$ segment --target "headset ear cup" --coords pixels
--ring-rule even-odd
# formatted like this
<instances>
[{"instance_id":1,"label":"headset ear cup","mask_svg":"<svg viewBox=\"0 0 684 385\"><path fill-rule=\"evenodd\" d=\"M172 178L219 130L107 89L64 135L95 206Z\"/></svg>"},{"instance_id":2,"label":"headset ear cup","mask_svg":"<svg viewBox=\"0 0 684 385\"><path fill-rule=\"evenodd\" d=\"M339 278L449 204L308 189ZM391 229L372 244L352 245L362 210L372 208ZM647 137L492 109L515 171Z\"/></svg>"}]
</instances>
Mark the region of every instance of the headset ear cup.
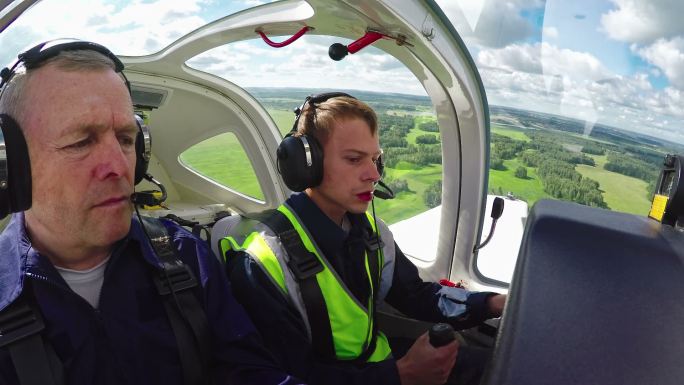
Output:
<instances>
[{"instance_id":1,"label":"headset ear cup","mask_svg":"<svg viewBox=\"0 0 684 385\"><path fill-rule=\"evenodd\" d=\"M147 171L149 163L149 157L145 154L150 150L146 149L146 145L145 136L141 120L136 114L135 118L138 128L138 132L136 136L135 146L136 154L135 177L135 183L136 185L141 182Z\"/></svg>"},{"instance_id":2,"label":"headset ear cup","mask_svg":"<svg viewBox=\"0 0 684 385\"><path fill-rule=\"evenodd\" d=\"M0 188L0 219L11 213L28 210L31 206L32 202L32 182L30 162L27 144L18 123L9 115L3 114L0 117L0 129L2 132L2 143L4 144L5 156L0 158L0 169L7 171L6 180L6 186Z\"/></svg>"},{"instance_id":3,"label":"headset ear cup","mask_svg":"<svg viewBox=\"0 0 684 385\"><path fill-rule=\"evenodd\" d=\"M280 144L277 150L277 159L278 169L287 187L293 191L300 192L310 187L314 187L321 183L323 164L322 159L323 155L320 145L315 138L307 136L286 136ZM311 162L310 167L308 164L305 143L309 144L309 151Z\"/></svg>"},{"instance_id":4,"label":"headset ear cup","mask_svg":"<svg viewBox=\"0 0 684 385\"><path fill-rule=\"evenodd\" d=\"M311 178L311 185L308 187L315 187L319 185L322 181L323 177L324 161L324 153L322 147L320 143L315 137L307 135L306 137L309 142L312 159Z\"/></svg>"}]
</instances>

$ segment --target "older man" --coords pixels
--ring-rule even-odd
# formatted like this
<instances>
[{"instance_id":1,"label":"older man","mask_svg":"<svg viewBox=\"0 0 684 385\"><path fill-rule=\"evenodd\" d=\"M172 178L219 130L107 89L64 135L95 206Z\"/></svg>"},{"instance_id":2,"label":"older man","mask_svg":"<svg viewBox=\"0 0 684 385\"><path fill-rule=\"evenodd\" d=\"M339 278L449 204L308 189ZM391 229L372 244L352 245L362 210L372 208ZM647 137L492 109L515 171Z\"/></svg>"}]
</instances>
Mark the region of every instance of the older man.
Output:
<instances>
[{"instance_id":1,"label":"older man","mask_svg":"<svg viewBox=\"0 0 684 385\"><path fill-rule=\"evenodd\" d=\"M52 383L57 384L292 384L294 380L277 368L241 306L235 301L223 272L203 242L169 222L132 220L132 189L145 172L140 155L141 127L136 123L127 81L122 75L123 64L103 46L81 41L55 41L44 43L20 55L16 66L4 72L0 108L2 129L8 152L9 183L0 205L6 211L31 208L14 214L0 241L0 384ZM181 273L181 285L169 278L171 273ZM27 328L11 321L24 318ZM30 160L30 167L18 172ZM37 345L26 342L39 338Z\"/></svg>"}]
</instances>

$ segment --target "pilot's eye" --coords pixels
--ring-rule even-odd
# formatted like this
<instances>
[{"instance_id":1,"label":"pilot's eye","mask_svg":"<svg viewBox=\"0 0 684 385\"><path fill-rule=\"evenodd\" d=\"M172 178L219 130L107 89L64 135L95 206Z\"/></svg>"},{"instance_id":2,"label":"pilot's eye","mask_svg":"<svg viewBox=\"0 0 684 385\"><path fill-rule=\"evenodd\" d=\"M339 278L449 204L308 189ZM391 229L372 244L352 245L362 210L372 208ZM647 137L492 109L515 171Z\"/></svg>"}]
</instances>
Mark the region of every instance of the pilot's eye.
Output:
<instances>
[{"instance_id":1,"label":"pilot's eye","mask_svg":"<svg viewBox=\"0 0 684 385\"><path fill-rule=\"evenodd\" d=\"M119 142L124 149L131 149L134 147L135 143L135 137L134 135L126 134L122 134L118 136L118 138Z\"/></svg>"},{"instance_id":2,"label":"pilot's eye","mask_svg":"<svg viewBox=\"0 0 684 385\"><path fill-rule=\"evenodd\" d=\"M360 162L361 158L359 157L348 157L347 159L350 163L355 164Z\"/></svg>"},{"instance_id":3,"label":"pilot's eye","mask_svg":"<svg viewBox=\"0 0 684 385\"><path fill-rule=\"evenodd\" d=\"M62 148L69 150L73 150L75 151L84 149L91 145L94 141L92 137L88 136L88 137L71 144L64 147Z\"/></svg>"}]
</instances>

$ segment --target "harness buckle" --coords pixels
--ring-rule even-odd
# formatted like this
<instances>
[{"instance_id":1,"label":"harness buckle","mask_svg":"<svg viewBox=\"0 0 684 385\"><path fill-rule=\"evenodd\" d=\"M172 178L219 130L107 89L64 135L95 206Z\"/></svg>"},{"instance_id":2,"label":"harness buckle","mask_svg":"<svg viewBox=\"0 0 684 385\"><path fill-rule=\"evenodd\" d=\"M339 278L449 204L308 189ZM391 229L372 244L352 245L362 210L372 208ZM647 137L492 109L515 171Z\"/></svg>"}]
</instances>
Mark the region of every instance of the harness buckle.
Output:
<instances>
[{"instance_id":1,"label":"harness buckle","mask_svg":"<svg viewBox=\"0 0 684 385\"><path fill-rule=\"evenodd\" d=\"M384 247L384 243L379 236L374 234L363 238L366 250L370 252L374 252L375 251L383 248Z\"/></svg>"},{"instance_id":2,"label":"harness buckle","mask_svg":"<svg viewBox=\"0 0 684 385\"><path fill-rule=\"evenodd\" d=\"M288 252L290 259L289 265L295 277L299 280L310 278L323 271L324 267L315 254L309 251L304 247L297 231L293 229L284 232L280 234L281 241Z\"/></svg>"},{"instance_id":3,"label":"harness buckle","mask_svg":"<svg viewBox=\"0 0 684 385\"><path fill-rule=\"evenodd\" d=\"M42 318L39 313L34 310L31 306L24 301L18 299L8 307L0 313L0 348L23 338L36 334L43 330L45 326Z\"/></svg>"},{"instance_id":4,"label":"harness buckle","mask_svg":"<svg viewBox=\"0 0 684 385\"><path fill-rule=\"evenodd\" d=\"M163 263L162 268L163 270L153 279L160 295L169 295L172 291L176 293L197 286L197 282L188 265L182 263L178 264Z\"/></svg>"}]
</instances>

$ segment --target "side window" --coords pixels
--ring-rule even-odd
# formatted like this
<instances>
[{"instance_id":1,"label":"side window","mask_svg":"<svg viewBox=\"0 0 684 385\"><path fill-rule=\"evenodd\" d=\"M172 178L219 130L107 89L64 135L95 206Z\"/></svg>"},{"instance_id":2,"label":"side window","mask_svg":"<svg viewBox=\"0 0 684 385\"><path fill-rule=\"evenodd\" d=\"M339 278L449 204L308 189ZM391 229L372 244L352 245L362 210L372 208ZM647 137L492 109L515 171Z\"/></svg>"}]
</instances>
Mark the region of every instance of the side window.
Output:
<instances>
[{"instance_id":1,"label":"side window","mask_svg":"<svg viewBox=\"0 0 684 385\"><path fill-rule=\"evenodd\" d=\"M214 181L232 190L259 200L264 200L264 196L251 163L237 137L232 133L223 133L191 146L180 155L180 163L205 177Z\"/></svg>"}]
</instances>

